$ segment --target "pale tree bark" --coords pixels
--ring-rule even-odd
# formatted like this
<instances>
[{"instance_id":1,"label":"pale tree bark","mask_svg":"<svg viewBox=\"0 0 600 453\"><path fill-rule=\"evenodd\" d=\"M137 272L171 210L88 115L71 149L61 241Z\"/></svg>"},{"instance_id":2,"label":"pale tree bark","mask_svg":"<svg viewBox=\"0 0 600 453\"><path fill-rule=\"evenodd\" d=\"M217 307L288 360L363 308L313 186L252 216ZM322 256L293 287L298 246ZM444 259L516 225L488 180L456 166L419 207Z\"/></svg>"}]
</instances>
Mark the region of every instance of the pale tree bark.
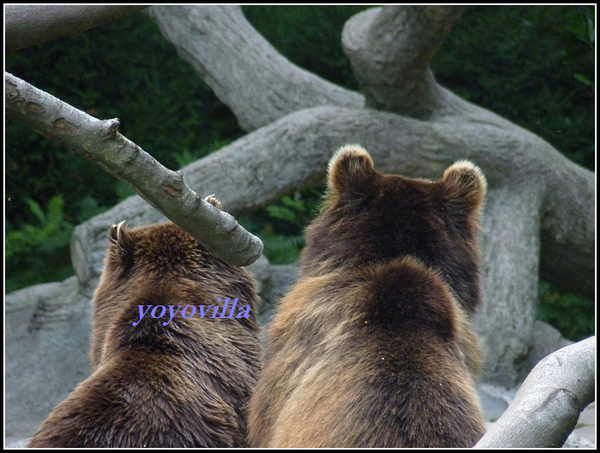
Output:
<instances>
[{"instance_id":1,"label":"pale tree bark","mask_svg":"<svg viewBox=\"0 0 600 453\"><path fill-rule=\"evenodd\" d=\"M261 240L245 230L231 215L216 208L192 191L184 181L182 173L168 170L147 153L118 132L120 123L117 119L101 121L34 87L9 73L5 73L5 106L7 117L17 120L39 133L60 143L66 148L91 161L107 172L126 183L152 206L200 241L208 250L225 261L235 265L249 265L261 256L263 246Z\"/></svg>"},{"instance_id":2,"label":"pale tree bark","mask_svg":"<svg viewBox=\"0 0 600 453\"><path fill-rule=\"evenodd\" d=\"M510 386L522 379L526 370L517 370L530 349L537 308L537 282L540 274L563 288L589 296L594 292L595 191L593 174L565 159L545 141L493 113L462 100L436 83L427 65L459 12L455 7L387 7L368 10L347 21L342 42L370 105L391 113L346 106L346 98L321 98L321 105L344 107L340 109L309 108L289 92L288 79L299 70L281 57L273 64L272 49L232 6L156 6L146 10L181 54L217 93L236 92L236 96L219 95L239 118L260 118L254 123L244 119L247 130L275 120L237 143L184 169L194 181L196 171L210 179L197 178L199 184L218 184L221 191L232 194L231 208L249 209L272 201L295 188L322 181L326 160L337 147L349 142L358 142L374 153L374 158L391 172L437 178L445 166L460 158L470 158L483 169L491 186L484 218L483 244L485 259L483 271L484 305L477 319L477 330L487 339L488 358L486 378ZM316 97L324 81L301 87L307 98ZM206 32L216 23L232 32ZM214 74L223 66L228 69L218 81ZM244 196L233 186L252 187ZM246 43L253 42L252 58L248 58ZM215 171L220 164L226 166L227 175ZM271 107L270 99L278 99L277 108ZM264 84L265 71L269 71L269 84ZM214 49L234 49L226 53Z\"/></svg>"},{"instance_id":3,"label":"pale tree bark","mask_svg":"<svg viewBox=\"0 0 600 453\"><path fill-rule=\"evenodd\" d=\"M536 448L561 447L575 426L582 410L595 400L595 335L589 338L554 352L538 363L521 386L510 406L476 445L475 448Z\"/></svg>"},{"instance_id":4,"label":"pale tree bark","mask_svg":"<svg viewBox=\"0 0 600 453\"><path fill-rule=\"evenodd\" d=\"M344 49L351 62L354 73L358 80L361 91L366 96L366 107L403 114L417 118L426 118L442 108L444 101L443 92L433 79L429 64L443 40L462 11L463 7L447 7L427 6L414 10L407 9L401 6L396 6L383 9L371 9L356 15L346 23L342 37Z\"/></svg>"},{"instance_id":5,"label":"pale tree bark","mask_svg":"<svg viewBox=\"0 0 600 453\"><path fill-rule=\"evenodd\" d=\"M145 11L155 20L165 38L174 44L179 55L190 64L223 102L231 108L242 128L247 131L266 125L283 116L301 109L325 105L335 105L360 109L364 102L363 96L328 82L294 65L274 49L246 20L239 6L226 5L200 8L186 7L156 6ZM252 69L248 75L241 68ZM248 86L248 76L252 82Z\"/></svg>"},{"instance_id":6,"label":"pale tree bark","mask_svg":"<svg viewBox=\"0 0 600 453\"><path fill-rule=\"evenodd\" d=\"M460 12L456 7L434 6L393 6L371 9L350 19L344 29L342 42L360 84L361 94L342 89L295 66L282 56L247 23L238 6L154 6L146 10L181 56L191 64L222 101L229 106L248 135L181 170L189 186L199 193L214 193L233 215L252 212L299 188L322 185L327 163L335 149L347 143L360 143L372 154L376 167L383 171L437 179L454 160L469 159L482 168L490 186L484 212L482 242L484 259L482 269L484 303L477 316L476 328L485 341L487 356L483 381L512 387L523 380L529 370L523 367L532 345L537 308L537 283L540 275L563 288L588 296L595 291L595 175L567 160L546 141L491 112L463 100L438 84L427 66ZM139 197L131 197L108 211L76 227L72 241L72 255L82 293L90 295L101 272L108 227L126 217L134 226L157 221L162 217Z\"/></svg>"},{"instance_id":7,"label":"pale tree bark","mask_svg":"<svg viewBox=\"0 0 600 453\"><path fill-rule=\"evenodd\" d=\"M5 9L5 51L14 52L29 46L60 38L87 30L121 18L147 7L149 5L124 6L68 5L7 5Z\"/></svg>"}]
</instances>

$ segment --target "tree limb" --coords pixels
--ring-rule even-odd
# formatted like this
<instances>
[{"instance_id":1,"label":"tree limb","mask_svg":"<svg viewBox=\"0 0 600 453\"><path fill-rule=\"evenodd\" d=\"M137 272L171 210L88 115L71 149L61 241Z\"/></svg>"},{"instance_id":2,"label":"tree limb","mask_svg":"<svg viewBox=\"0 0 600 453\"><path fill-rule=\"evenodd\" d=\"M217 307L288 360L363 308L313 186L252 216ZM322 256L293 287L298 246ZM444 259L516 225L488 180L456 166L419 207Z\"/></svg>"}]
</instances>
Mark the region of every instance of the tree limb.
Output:
<instances>
[{"instance_id":1,"label":"tree limb","mask_svg":"<svg viewBox=\"0 0 600 453\"><path fill-rule=\"evenodd\" d=\"M239 6L190 5L182 6L152 6L146 13L154 19L164 37L176 47L178 54L192 66L200 76L214 91L217 97L233 111L242 129L249 131L268 124L288 114L301 109L325 105L360 108L365 104L363 96L326 81L293 64L274 49L247 21Z\"/></svg>"},{"instance_id":2,"label":"tree limb","mask_svg":"<svg viewBox=\"0 0 600 453\"><path fill-rule=\"evenodd\" d=\"M521 386L511 404L494 425L475 446L475 448L536 448L561 447L575 426L581 411L595 399L595 335L579 342L556 351L545 358L535 367Z\"/></svg>"},{"instance_id":3,"label":"tree limb","mask_svg":"<svg viewBox=\"0 0 600 453\"><path fill-rule=\"evenodd\" d=\"M421 6L408 8L404 6L387 6L367 10L356 15L346 22L342 35L342 43L344 51L350 60L355 75L359 83L361 93L365 95L367 107L403 114L417 118L428 118L443 102L444 97L428 68L430 61L464 8L455 6Z\"/></svg>"},{"instance_id":4,"label":"tree limb","mask_svg":"<svg viewBox=\"0 0 600 453\"><path fill-rule=\"evenodd\" d=\"M262 250L262 241L242 228L232 216L217 209L205 201L187 186L183 179L183 173L168 170L140 148L118 132L119 121L115 119L102 121L94 118L10 74L5 72L5 99L7 115L16 119L37 132L58 142L62 145L91 161L112 175L125 182L150 204L196 238L215 255L234 265L248 265L260 257Z\"/></svg>"},{"instance_id":5,"label":"tree limb","mask_svg":"<svg viewBox=\"0 0 600 453\"><path fill-rule=\"evenodd\" d=\"M321 107L297 112L253 133L185 168L191 184L220 184L219 188L234 213L238 208L247 212L274 201L299 187L321 182L328 160L335 149L349 142L361 143L372 153L378 165L385 164L385 170L402 174L437 178L444 168L456 159L469 158L482 167L492 190L502 189L520 197L531 196L526 217L535 219L542 234L534 253L542 249L540 260L543 267L549 249L561 256L560 281L580 293L594 294L595 264L595 207L595 178L593 173L571 162L540 138L517 126L502 128L457 117L440 121L422 122L384 112L327 107ZM227 174L215 170L229 161ZM512 248L518 245L510 242L502 247ZM515 237L519 241L531 241L531 238ZM500 241L492 235L489 240Z\"/></svg>"},{"instance_id":6,"label":"tree limb","mask_svg":"<svg viewBox=\"0 0 600 453\"><path fill-rule=\"evenodd\" d=\"M5 9L5 51L14 52L29 46L60 38L66 36L76 34L84 31L124 17L147 7L149 5L123 6L57 5L7 5Z\"/></svg>"}]
</instances>

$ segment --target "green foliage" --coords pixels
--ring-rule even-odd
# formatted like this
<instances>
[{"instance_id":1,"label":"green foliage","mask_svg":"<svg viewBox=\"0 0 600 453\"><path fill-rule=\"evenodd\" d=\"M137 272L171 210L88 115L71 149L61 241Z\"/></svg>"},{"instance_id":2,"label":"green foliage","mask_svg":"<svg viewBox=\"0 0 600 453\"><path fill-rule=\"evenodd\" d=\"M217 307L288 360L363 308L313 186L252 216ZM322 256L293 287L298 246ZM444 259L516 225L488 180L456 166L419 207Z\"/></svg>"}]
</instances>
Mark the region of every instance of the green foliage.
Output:
<instances>
[{"instance_id":1,"label":"green foliage","mask_svg":"<svg viewBox=\"0 0 600 453\"><path fill-rule=\"evenodd\" d=\"M32 224L25 224L18 230L8 232L5 237L5 254L6 266L13 271L9 277L5 279L5 288L8 292L43 281L50 281L63 279L73 274L72 268L69 264L69 243L74 226L64 219L64 201L61 195L55 195L49 200L44 211L33 199L25 199L31 215L37 220Z\"/></svg>"},{"instance_id":2,"label":"green foliage","mask_svg":"<svg viewBox=\"0 0 600 453\"><path fill-rule=\"evenodd\" d=\"M296 6L280 5L278 6L243 6L244 15L253 26L283 55L298 66L323 78L351 89L358 89L349 62L343 52L341 44L341 35L344 24L353 15L372 6Z\"/></svg>"},{"instance_id":3,"label":"green foliage","mask_svg":"<svg viewBox=\"0 0 600 453\"><path fill-rule=\"evenodd\" d=\"M187 149L183 149L183 150L173 156L177 164L177 168L181 168L199 159L195 153Z\"/></svg>"},{"instance_id":4,"label":"green foliage","mask_svg":"<svg viewBox=\"0 0 600 453\"><path fill-rule=\"evenodd\" d=\"M299 259L301 251L304 245L304 238L300 235L292 235L288 236L274 233L266 228L261 231L264 238L263 242L264 246L264 253L271 264L287 264L295 262Z\"/></svg>"},{"instance_id":5,"label":"green foliage","mask_svg":"<svg viewBox=\"0 0 600 453\"><path fill-rule=\"evenodd\" d=\"M121 181L118 181L115 188L116 192L119 202L131 196L136 194L136 192L130 187L125 183Z\"/></svg>"},{"instance_id":6,"label":"green foliage","mask_svg":"<svg viewBox=\"0 0 600 453\"><path fill-rule=\"evenodd\" d=\"M301 250L304 245L304 230L317 213L320 206L322 190L313 188L302 191L297 191L292 195L286 195L277 203L266 207L250 217L243 217L239 219L240 223L263 240L265 255L272 264L287 264L298 260Z\"/></svg>"},{"instance_id":7,"label":"green foliage","mask_svg":"<svg viewBox=\"0 0 600 453\"><path fill-rule=\"evenodd\" d=\"M202 146L199 151L191 151L188 149L184 149L174 154L173 158L176 163L176 169L182 168L215 151L218 150L227 145L232 141L228 139L217 139L205 146Z\"/></svg>"},{"instance_id":8,"label":"green foliage","mask_svg":"<svg viewBox=\"0 0 600 453\"><path fill-rule=\"evenodd\" d=\"M546 322L557 328L565 338L575 341L581 340L595 333L595 305L593 301L582 297L572 293L560 293L551 283L544 281L540 281L538 288L539 300L538 319Z\"/></svg>"},{"instance_id":9,"label":"green foliage","mask_svg":"<svg viewBox=\"0 0 600 453\"><path fill-rule=\"evenodd\" d=\"M282 198L279 204L268 206L266 208L269 215L272 219L277 219L298 227L302 227L304 223L304 220L308 220L306 214L311 212L307 205L306 200L299 191L295 193L293 198L287 195Z\"/></svg>"}]
</instances>

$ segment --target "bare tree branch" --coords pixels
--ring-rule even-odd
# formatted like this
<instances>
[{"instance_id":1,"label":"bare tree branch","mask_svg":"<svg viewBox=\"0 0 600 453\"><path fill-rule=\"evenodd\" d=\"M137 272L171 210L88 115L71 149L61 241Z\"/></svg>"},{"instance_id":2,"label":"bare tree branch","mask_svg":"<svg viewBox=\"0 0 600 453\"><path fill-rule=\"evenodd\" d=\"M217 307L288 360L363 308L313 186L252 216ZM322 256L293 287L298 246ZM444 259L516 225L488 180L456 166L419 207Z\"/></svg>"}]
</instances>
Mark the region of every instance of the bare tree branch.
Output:
<instances>
[{"instance_id":1,"label":"bare tree branch","mask_svg":"<svg viewBox=\"0 0 600 453\"><path fill-rule=\"evenodd\" d=\"M93 162L112 175L125 182L151 205L195 237L215 255L234 265L248 265L260 257L262 250L262 241L242 228L232 216L215 208L200 197L185 184L182 172L173 172L160 165L155 159L118 132L119 120L98 120L23 81L9 73L5 73L5 99L7 114L39 133L48 137Z\"/></svg>"},{"instance_id":2,"label":"bare tree branch","mask_svg":"<svg viewBox=\"0 0 600 453\"><path fill-rule=\"evenodd\" d=\"M521 386L512 403L495 424L476 445L475 448L532 448L561 447L577 422L579 415L586 406L595 400L595 335L589 338L554 352L538 363Z\"/></svg>"},{"instance_id":3,"label":"bare tree branch","mask_svg":"<svg viewBox=\"0 0 600 453\"><path fill-rule=\"evenodd\" d=\"M374 8L355 15L345 25L342 36L343 49L350 60L362 92L366 98L366 105L371 108L399 113L418 118L428 118L439 106L443 101L443 95L428 68L430 62L454 23L462 11L462 7L450 6L423 6L408 8L401 6L388 6L381 8Z\"/></svg>"},{"instance_id":4,"label":"bare tree branch","mask_svg":"<svg viewBox=\"0 0 600 453\"><path fill-rule=\"evenodd\" d=\"M193 5L181 6L164 5L151 7L146 11L155 21L164 37L175 46L179 55L191 65L205 82L212 88L219 99L229 106L243 129L249 131L268 124L299 109L327 105L360 108L365 104L363 96L326 81L294 65L275 50L246 20L239 6L229 5L220 6L206 5L199 7Z\"/></svg>"},{"instance_id":5,"label":"bare tree branch","mask_svg":"<svg viewBox=\"0 0 600 453\"><path fill-rule=\"evenodd\" d=\"M147 7L149 5L123 6L57 5L7 5L5 9L5 51L14 52L29 46L60 38L66 36L79 33L84 31L124 17Z\"/></svg>"}]
</instances>

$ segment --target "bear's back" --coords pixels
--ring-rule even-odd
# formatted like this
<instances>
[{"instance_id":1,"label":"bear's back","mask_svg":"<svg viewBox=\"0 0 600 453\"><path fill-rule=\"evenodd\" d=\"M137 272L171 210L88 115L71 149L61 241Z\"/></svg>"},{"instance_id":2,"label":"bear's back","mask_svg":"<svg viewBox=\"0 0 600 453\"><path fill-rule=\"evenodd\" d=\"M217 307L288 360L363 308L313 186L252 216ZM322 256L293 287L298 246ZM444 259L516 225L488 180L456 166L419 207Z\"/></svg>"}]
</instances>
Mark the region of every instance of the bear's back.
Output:
<instances>
[{"instance_id":1,"label":"bear's back","mask_svg":"<svg viewBox=\"0 0 600 453\"><path fill-rule=\"evenodd\" d=\"M400 259L387 264L370 266L358 270L334 272L326 276L312 277L301 280L281 302L279 309L269 328L269 345L265 366L251 403L250 446L289 448L447 448L473 446L485 431L473 381L458 346L457 325L462 314L439 276L416 260ZM414 309L415 297L424 302Z\"/></svg>"},{"instance_id":2,"label":"bear's back","mask_svg":"<svg viewBox=\"0 0 600 453\"><path fill-rule=\"evenodd\" d=\"M368 153L356 145L341 148L330 160L326 200L318 217L308 226L300 278L281 303L270 326L265 364L250 405L249 442L254 447L472 447L486 430L474 384L481 362L479 344L470 320L480 302L479 279L478 219L486 189L485 178L472 163L460 162L448 168L440 181L416 180L377 172Z\"/></svg>"},{"instance_id":3,"label":"bear's back","mask_svg":"<svg viewBox=\"0 0 600 453\"><path fill-rule=\"evenodd\" d=\"M231 266L215 258L196 241L171 222L128 230L122 223L112 227L109 234L110 243L100 284L95 293L91 356L95 371L54 409L30 441L30 447L240 447L246 446L247 404L260 370L261 354L256 316L257 295L253 276L244 269ZM231 316L233 298L248 308L243 316ZM199 306L212 306L211 316L191 313L200 310ZM189 307L184 317L183 307Z\"/></svg>"}]
</instances>

